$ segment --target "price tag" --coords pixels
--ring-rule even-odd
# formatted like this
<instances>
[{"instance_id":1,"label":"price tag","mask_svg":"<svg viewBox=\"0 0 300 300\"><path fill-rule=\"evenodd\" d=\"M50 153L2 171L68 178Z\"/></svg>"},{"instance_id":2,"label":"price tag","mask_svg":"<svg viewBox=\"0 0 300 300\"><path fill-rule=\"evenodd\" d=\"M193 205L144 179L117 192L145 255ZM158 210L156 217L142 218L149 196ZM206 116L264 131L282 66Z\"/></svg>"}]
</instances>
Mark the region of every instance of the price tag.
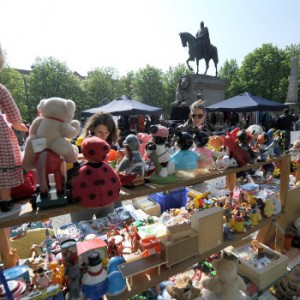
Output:
<instances>
[{"instance_id":1,"label":"price tag","mask_svg":"<svg viewBox=\"0 0 300 300\"><path fill-rule=\"evenodd\" d=\"M32 140L32 144L34 153L37 153L42 151L46 149L46 138L42 138L38 139Z\"/></svg>"}]
</instances>

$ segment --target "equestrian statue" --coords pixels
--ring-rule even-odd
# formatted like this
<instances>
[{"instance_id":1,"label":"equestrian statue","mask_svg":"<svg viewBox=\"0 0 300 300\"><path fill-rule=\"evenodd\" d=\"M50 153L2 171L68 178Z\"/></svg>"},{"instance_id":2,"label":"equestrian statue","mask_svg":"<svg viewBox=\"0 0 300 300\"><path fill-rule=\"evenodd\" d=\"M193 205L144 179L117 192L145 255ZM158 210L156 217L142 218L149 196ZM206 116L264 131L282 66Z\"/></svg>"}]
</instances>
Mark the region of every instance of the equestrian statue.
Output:
<instances>
[{"instance_id":1,"label":"equestrian statue","mask_svg":"<svg viewBox=\"0 0 300 300\"><path fill-rule=\"evenodd\" d=\"M210 41L208 28L204 26L203 20L200 24L200 28L195 37L191 34L187 32L183 32L179 33L183 47L189 46L189 57L186 62L189 69L193 72L193 69L188 62L196 60L197 71L196 74L199 74L199 60L204 59L206 63L206 69L204 73L205 76L207 72L209 67L209 61L212 59L214 63L216 71L216 76L218 76L218 72L217 68L218 62L218 52L217 47L211 44Z\"/></svg>"}]
</instances>

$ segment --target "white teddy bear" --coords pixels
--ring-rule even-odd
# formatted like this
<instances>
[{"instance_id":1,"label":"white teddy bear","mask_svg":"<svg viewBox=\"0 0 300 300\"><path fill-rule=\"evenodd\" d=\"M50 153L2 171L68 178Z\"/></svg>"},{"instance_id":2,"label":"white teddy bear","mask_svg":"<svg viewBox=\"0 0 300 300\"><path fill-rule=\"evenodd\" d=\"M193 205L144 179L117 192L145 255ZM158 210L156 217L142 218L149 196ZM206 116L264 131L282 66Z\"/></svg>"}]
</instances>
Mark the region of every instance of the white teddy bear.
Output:
<instances>
[{"instance_id":1,"label":"white teddy bear","mask_svg":"<svg viewBox=\"0 0 300 300\"><path fill-rule=\"evenodd\" d=\"M47 149L52 151L64 158L67 163L74 163L78 157L78 150L77 146L71 144L67 139L73 139L80 133L80 122L77 120L73 120L76 107L75 103L71 100L67 100L62 98L52 97L54 98L42 99L37 107L39 115L33 122L30 127L29 136L26 142L25 151L22 166L26 169L34 169L34 163L35 153L37 153Z\"/></svg>"}]
</instances>

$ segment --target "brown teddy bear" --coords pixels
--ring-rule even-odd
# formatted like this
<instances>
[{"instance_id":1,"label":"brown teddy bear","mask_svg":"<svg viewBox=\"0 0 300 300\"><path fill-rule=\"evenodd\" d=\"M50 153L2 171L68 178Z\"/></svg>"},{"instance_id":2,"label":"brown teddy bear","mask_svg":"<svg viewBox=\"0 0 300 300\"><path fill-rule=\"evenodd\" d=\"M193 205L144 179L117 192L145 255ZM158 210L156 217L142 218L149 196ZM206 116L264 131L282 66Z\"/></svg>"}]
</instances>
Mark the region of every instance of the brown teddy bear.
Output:
<instances>
[{"instance_id":1,"label":"brown teddy bear","mask_svg":"<svg viewBox=\"0 0 300 300\"><path fill-rule=\"evenodd\" d=\"M205 289L211 292L220 300L231 300L246 299L243 293L247 292L246 291L246 285L243 280L238 274L238 259L232 254L227 254L225 251L220 259L214 260L212 262L213 267L216 271L216 277L207 278L203 279L202 284L202 292L206 297Z\"/></svg>"}]
</instances>

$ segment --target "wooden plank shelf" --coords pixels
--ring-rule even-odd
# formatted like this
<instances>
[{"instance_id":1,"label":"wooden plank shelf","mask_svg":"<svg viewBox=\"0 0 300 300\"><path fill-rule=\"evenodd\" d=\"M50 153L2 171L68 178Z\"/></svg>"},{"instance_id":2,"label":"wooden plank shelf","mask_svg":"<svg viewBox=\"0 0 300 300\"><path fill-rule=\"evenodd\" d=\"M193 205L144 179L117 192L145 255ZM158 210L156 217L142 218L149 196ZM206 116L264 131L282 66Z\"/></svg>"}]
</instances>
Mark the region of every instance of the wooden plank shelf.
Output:
<instances>
[{"instance_id":1,"label":"wooden plank shelf","mask_svg":"<svg viewBox=\"0 0 300 300\"><path fill-rule=\"evenodd\" d=\"M289 155L282 155L282 156L269 159L267 161L244 166L240 168L230 168L224 171L213 170L205 174L198 174L194 179L178 180L174 183L163 185L154 184L150 183L130 189L126 188L121 189L119 197L117 201L132 200L132 199L159 192L162 192L178 188L184 186L190 186L221 176L227 176L234 177L236 173L243 171L273 162L279 162L286 158L289 159ZM72 203L62 206L40 209L36 211L32 209L31 204L28 202L19 214L8 217L0 217L0 228L3 228L17 225L46 219L57 216L79 211L86 208Z\"/></svg>"},{"instance_id":2,"label":"wooden plank shelf","mask_svg":"<svg viewBox=\"0 0 300 300\"><path fill-rule=\"evenodd\" d=\"M149 288L149 287L157 285L161 282L168 279L168 278L177 274L185 271L190 268L194 265L208 257L213 253L217 253L223 249L229 246L234 245L241 242L241 240L247 239L250 235L255 233L262 228L278 218L280 214L279 215L273 216L269 218L263 218L259 224L248 229L243 233L233 233L233 240L227 240L221 245L213 249L211 249L200 255L197 255L180 262L168 268L164 265L161 265L159 275L156 268L149 269L148 266L145 266L145 272L141 272L142 267L143 266L139 265L139 270L138 274L131 276L127 283L127 291L123 292L123 293L116 296L106 296L106 299L111 300L125 300L137 294L141 293ZM124 271L124 275L125 274L129 276L131 274Z\"/></svg>"}]
</instances>

